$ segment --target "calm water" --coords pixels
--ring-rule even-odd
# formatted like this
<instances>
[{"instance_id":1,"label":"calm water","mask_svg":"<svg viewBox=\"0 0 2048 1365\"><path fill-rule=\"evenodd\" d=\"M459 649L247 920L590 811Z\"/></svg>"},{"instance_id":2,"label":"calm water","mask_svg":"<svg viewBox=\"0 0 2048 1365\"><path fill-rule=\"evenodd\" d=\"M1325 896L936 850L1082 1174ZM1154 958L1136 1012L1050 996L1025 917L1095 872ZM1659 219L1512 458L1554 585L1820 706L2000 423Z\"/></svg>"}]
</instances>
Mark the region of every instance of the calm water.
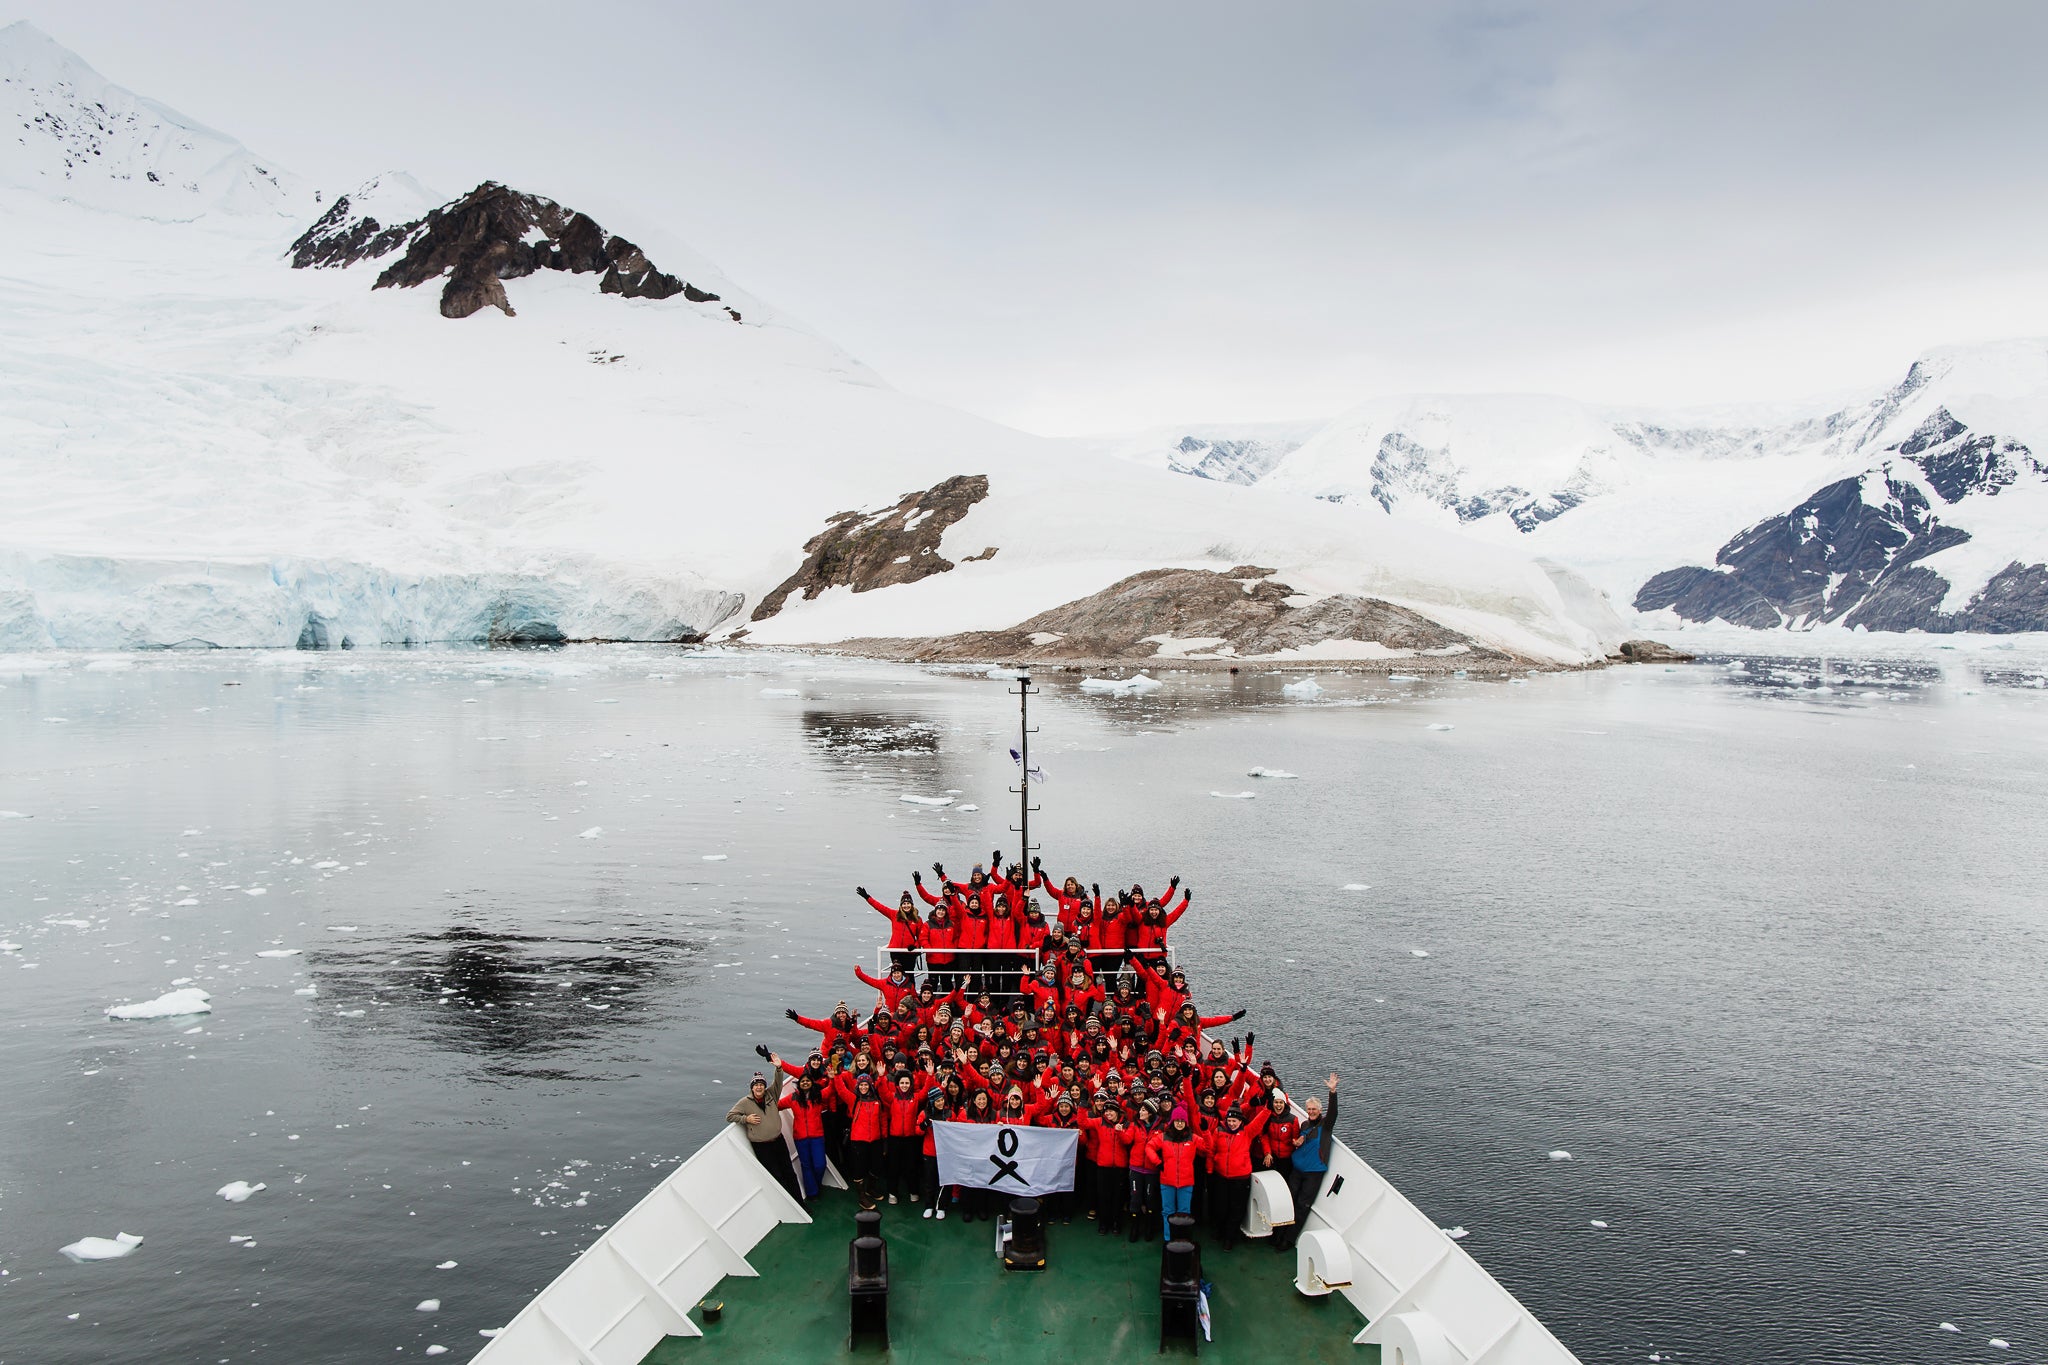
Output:
<instances>
[{"instance_id":1,"label":"calm water","mask_svg":"<svg viewBox=\"0 0 2048 1365\"><path fill-rule=\"evenodd\" d=\"M935 857L959 868L1008 847L1011 703L999 682L861 664L595 649L543 655L193 656L0 663L0 812L0 961L0 1365L119 1360L354 1362L446 1347L459 1362L674 1161L713 1134L760 1041L803 1046L780 1012L863 996L850 974L884 928L850 888L890 897ZM1482 683L1335 679L1317 704L1283 701L1278 678L1179 675L1147 699L1096 698L1053 683L1039 705L1047 866L1105 882L1186 877L1198 894L1174 938L1208 1006L1245 1007L1287 1080L1343 1073L1347 1138L1539 1313L1588 1363L2048 1360L2048 851L2048 714L2037 668L1777 660ZM101 1012L189 979L214 995L208 1017L116 1023ZM57 1248L125 1230L147 1240L126 1260L74 1266ZM268 1185L245 1204L214 1196L231 1179ZM950 810L898 800L955 790Z\"/></svg>"}]
</instances>

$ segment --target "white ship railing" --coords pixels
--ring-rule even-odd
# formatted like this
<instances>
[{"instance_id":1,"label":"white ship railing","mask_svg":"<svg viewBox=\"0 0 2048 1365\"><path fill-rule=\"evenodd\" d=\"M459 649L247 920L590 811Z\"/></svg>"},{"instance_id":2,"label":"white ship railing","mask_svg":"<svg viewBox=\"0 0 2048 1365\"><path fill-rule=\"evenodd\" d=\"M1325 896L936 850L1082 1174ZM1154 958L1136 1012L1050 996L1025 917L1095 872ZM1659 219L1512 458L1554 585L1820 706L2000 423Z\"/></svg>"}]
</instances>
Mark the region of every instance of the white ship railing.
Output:
<instances>
[{"instance_id":1,"label":"white ship railing","mask_svg":"<svg viewBox=\"0 0 2048 1365\"><path fill-rule=\"evenodd\" d=\"M781 1223L810 1223L810 1217L755 1158L742 1128L730 1123L599 1237L473 1358L488 1365L638 1365L667 1336L702 1336L688 1311L727 1275L756 1276L745 1255Z\"/></svg>"}]
</instances>

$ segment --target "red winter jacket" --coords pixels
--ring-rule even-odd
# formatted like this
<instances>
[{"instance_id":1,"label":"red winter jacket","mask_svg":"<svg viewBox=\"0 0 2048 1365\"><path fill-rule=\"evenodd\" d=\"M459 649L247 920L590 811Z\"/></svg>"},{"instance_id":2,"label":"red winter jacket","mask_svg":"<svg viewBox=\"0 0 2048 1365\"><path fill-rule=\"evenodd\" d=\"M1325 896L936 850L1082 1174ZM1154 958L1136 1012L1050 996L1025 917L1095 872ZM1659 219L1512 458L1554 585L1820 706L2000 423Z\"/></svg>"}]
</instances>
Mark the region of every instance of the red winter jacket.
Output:
<instances>
[{"instance_id":1,"label":"red winter jacket","mask_svg":"<svg viewBox=\"0 0 2048 1365\"><path fill-rule=\"evenodd\" d=\"M899 912L869 895L864 897L873 909L892 921L892 929L888 947L892 950L908 950L918 947L921 924L916 920L914 909L910 920L900 917Z\"/></svg>"},{"instance_id":2,"label":"red winter jacket","mask_svg":"<svg viewBox=\"0 0 2048 1365\"><path fill-rule=\"evenodd\" d=\"M1203 1143L1191 1126L1187 1141L1176 1141L1170 1138L1167 1128L1153 1134L1147 1146L1147 1156L1151 1164L1158 1168L1160 1181L1163 1186L1185 1187L1194 1184L1195 1159L1203 1153Z\"/></svg>"},{"instance_id":3,"label":"red winter jacket","mask_svg":"<svg viewBox=\"0 0 2048 1365\"><path fill-rule=\"evenodd\" d=\"M1214 1173L1225 1178L1249 1177L1253 1173L1252 1148L1271 1116L1269 1110L1262 1110L1235 1133L1220 1128L1206 1136L1205 1145Z\"/></svg>"},{"instance_id":4,"label":"red winter jacket","mask_svg":"<svg viewBox=\"0 0 2048 1365\"><path fill-rule=\"evenodd\" d=\"M885 977L878 978L867 973L857 964L853 972L859 980L881 992L892 1015L899 1014L898 1007L905 997L915 995L915 984L907 974L899 983Z\"/></svg>"},{"instance_id":5,"label":"red winter jacket","mask_svg":"<svg viewBox=\"0 0 2048 1365\"><path fill-rule=\"evenodd\" d=\"M1014 913L992 913L987 922L986 948L1013 951L1019 947L1018 930L1022 920Z\"/></svg>"},{"instance_id":6,"label":"red winter jacket","mask_svg":"<svg viewBox=\"0 0 2048 1365\"><path fill-rule=\"evenodd\" d=\"M806 1104L800 1103L794 1094L787 1094L778 1099L778 1108L792 1112L792 1135L795 1139L822 1138L824 1134L823 1119L828 1107L822 1102Z\"/></svg>"},{"instance_id":7,"label":"red winter jacket","mask_svg":"<svg viewBox=\"0 0 2048 1365\"><path fill-rule=\"evenodd\" d=\"M922 933L922 945L927 951L926 961L930 966L943 967L950 965L954 959L952 953L945 950L958 946L960 927L948 910L945 922L941 923L936 917L926 920Z\"/></svg>"},{"instance_id":8,"label":"red winter jacket","mask_svg":"<svg viewBox=\"0 0 2048 1365\"><path fill-rule=\"evenodd\" d=\"M1091 1115L1084 1115L1080 1121L1089 1158L1100 1166L1117 1167L1127 1165L1132 1138L1145 1142L1149 1137L1144 1132Z\"/></svg>"},{"instance_id":9,"label":"red winter jacket","mask_svg":"<svg viewBox=\"0 0 2048 1365\"><path fill-rule=\"evenodd\" d=\"M851 1119L850 1139L854 1141L876 1141L888 1136L888 1114L885 1102L879 1098L879 1091L875 1092L876 1098L865 1100L858 1099L853 1079L854 1073L843 1073L835 1081L835 1086Z\"/></svg>"},{"instance_id":10,"label":"red winter jacket","mask_svg":"<svg viewBox=\"0 0 2048 1365\"><path fill-rule=\"evenodd\" d=\"M888 1135L893 1138L917 1135L919 1114L924 1105L923 1096L914 1085L911 1094L906 1097L892 1087L884 1103L887 1113Z\"/></svg>"}]
</instances>

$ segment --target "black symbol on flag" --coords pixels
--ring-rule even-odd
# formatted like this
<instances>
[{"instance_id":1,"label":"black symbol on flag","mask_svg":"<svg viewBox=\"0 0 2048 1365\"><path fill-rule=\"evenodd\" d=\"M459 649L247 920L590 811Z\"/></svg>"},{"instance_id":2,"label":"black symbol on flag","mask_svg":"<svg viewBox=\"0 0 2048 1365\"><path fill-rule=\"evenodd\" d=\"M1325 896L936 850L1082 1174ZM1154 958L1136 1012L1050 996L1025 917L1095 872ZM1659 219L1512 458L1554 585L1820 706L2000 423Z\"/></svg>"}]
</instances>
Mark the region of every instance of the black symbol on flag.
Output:
<instances>
[{"instance_id":1,"label":"black symbol on flag","mask_svg":"<svg viewBox=\"0 0 2048 1365\"><path fill-rule=\"evenodd\" d=\"M1014 1157L1019 1145L1017 1134L1012 1128L1002 1127L997 1135L997 1148L1000 1155L991 1154L988 1159L997 1168L997 1172L991 1179L991 1185L1006 1177L1013 1179L1021 1186L1029 1187L1018 1172L1019 1163L1015 1160L1005 1159Z\"/></svg>"}]
</instances>

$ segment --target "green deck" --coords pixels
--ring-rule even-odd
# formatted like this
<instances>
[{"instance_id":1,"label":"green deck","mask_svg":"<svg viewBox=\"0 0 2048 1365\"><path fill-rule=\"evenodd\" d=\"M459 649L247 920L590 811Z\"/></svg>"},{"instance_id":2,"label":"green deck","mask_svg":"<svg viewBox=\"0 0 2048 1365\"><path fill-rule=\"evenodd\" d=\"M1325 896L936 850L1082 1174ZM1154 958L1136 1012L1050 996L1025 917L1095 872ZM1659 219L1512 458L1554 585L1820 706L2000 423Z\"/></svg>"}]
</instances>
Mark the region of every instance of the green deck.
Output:
<instances>
[{"instance_id":1,"label":"green deck","mask_svg":"<svg viewBox=\"0 0 2048 1365\"><path fill-rule=\"evenodd\" d=\"M723 1320L704 1326L702 1339L670 1337L648 1355L642 1365L683 1365L726 1358L765 1362L815 1362L886 1359L908 1365L1031 1365L1036 1362L1153 1362L1158 1360L1160 1244L1100 1235L1086 1218L1048 1226L1048 1268L1039 1272L1006 1272L995 1256L993 1223L923 1220L914 1205L883 1206L882 1232L890 1253L890 1351L865 1340L857 1350L849 1348L848 1249L856 1204L844 1191L828 1191L812 1206L813 1224L780 1226L748 1255L760 1278L727 1277L712 1294L724 1304ZM1377 1365L1379 1348L1350 1344L1363 1319L1340 1294L1308 1298L1293 1289L1295 1257L1260 1240L1242 1242L1229 1254L1204 1243L1204 1276L1212 1282L1213 1340L1201 1344L1201 1358L1219 1362L1345 1362L1349 1365Z\"/></svg>"}]
</instances>

